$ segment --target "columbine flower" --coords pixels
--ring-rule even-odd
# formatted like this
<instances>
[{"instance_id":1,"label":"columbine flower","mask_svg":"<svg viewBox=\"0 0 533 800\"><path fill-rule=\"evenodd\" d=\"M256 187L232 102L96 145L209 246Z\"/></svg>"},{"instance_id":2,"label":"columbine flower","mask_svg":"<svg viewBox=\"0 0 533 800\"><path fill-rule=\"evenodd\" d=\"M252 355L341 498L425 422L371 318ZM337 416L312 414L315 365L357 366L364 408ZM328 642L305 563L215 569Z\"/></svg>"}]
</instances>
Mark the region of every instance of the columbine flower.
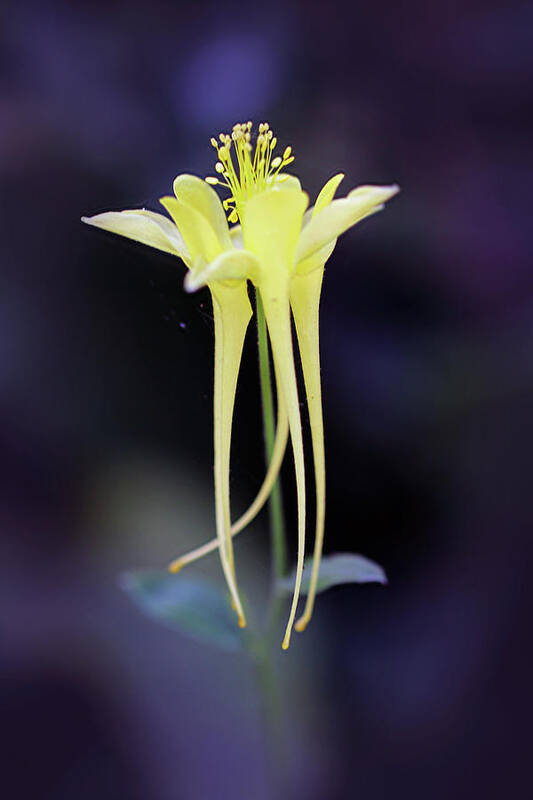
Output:
<instances>
[{"instance_id":1,"label":"columbine flower","mask_svg":"<svg viewBox=\"0 0 533 800\"><path fill-rule=\"evenodd\" d=\"M312 576L305 612L295 627L302 631L312 614L324 533L325 501L325 471L319 359L318 310L324 266L333 250L338 236L363 218L381 209L385 201L399 191L397 187L364 186L354 190L344 199L332 200L343 175L338 175L328 181L320 193L313 209L307 211L308 199L297 178L281 171L294 160L289 146L281 156L274 156L276 140L266 123L261 123L255 149L251 142L251 123L234 125L232 135L220 134L220 142L211 139L219 157L215 169L220 177L208 177L205 182L191 175L180 175L174 182L175 196L160 199L173 221L149 211L108 212L83 221L178 255L189 268L184 284L187 291L194 291L207 284L212 294L215 320L215 481L217 542L223 569L241 625L245 622L237 590L231 536L244 526L242 519L231 528L229 497L229 460L234 396L244 337L251 314L246 281L250 280L260 292L271 342L279 400L277 446L264 485L244 519L247 523L265 500L278 472L286 442L286 418L290 430L297 484L298 524L298 556L293 599L282 647L288 648L300 591L305 551L305 476L302 434L291 332L291 309L295 322L309 410L314 456L317 510ZM211 542L173 563L175 569L215 548ZM231 194L222 204L213 186L224 185ZM229 231L223 210L227 210L230 222L241 222Z\"/></svg>"}]
</instances>

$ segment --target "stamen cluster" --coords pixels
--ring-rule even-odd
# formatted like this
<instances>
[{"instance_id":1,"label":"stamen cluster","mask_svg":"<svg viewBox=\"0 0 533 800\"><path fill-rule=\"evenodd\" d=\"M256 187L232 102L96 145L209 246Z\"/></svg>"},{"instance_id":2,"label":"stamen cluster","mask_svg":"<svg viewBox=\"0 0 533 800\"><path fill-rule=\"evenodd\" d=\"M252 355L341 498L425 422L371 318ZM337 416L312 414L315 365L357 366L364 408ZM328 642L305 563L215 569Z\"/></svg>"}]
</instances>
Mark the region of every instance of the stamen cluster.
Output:
<instances>
[{"instance_id":1,"label":"stamen cluster","mask_svg":"<svg viewBox=\"0 0 533 800\"><path fill-rule=\"evenodd\" d=\"M294 160L291 147L286 147L282 156L272 156L278 142L267 122L260 123L254 149L252 142L252 121L234 124L231 135L224 133L219 133L219 141L213 137L210 142L217 151L218 160L214 167L220 177L210 176L205 179L208 184L224 186L230 190L231 196L223 201L224 208L228 214L228 220L233 223L241 220L246 202L254 195L264 190L276 181L283 181L287 177L279 174L282 169ZM232 144L236 161L234 165L232 154Z\"/></svg>"}]
</instances>

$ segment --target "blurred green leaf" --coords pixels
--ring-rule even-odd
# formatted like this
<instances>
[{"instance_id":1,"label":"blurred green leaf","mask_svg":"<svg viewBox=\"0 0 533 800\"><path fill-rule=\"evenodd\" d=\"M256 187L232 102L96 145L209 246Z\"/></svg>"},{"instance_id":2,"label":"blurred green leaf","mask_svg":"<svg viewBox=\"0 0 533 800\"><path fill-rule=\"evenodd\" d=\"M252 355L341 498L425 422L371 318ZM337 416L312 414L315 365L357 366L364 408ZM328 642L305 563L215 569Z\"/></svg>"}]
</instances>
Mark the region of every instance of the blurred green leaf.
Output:
<instances>
[{"instance_id":1,"label":"blurred green leaf","mask_svg":"<svg viewBox=\"0 0 533 800\"><path fill-rule=\"evenodd\" d=\"M380 565L361 555L349 553L340 553L323 557L320 566L317 587L317 594L334 586L349 583L362 583L377 582L385 585L388 581L384 570ZM302 580L302 594L307 594L310 582L312 559L307 559ZM285 590L293 592L295 577L295 570L291 575L281 581L280 586Z\"/></svg>"},{"instance_id":2,"label":"blurred green leaf","mask_svg":"<svg viewBox=\"0 0 533 800\"><path fill-rule=\"evenodd\" d=\"M237 650L242 648L243 636L237 624L237 619L224 593L203 579L178 576L165 572L143 571L122 573L119 580L121 587L141 610L150 617L199 641L206 642L226 650Z\"/></svg>"}]
</instances>

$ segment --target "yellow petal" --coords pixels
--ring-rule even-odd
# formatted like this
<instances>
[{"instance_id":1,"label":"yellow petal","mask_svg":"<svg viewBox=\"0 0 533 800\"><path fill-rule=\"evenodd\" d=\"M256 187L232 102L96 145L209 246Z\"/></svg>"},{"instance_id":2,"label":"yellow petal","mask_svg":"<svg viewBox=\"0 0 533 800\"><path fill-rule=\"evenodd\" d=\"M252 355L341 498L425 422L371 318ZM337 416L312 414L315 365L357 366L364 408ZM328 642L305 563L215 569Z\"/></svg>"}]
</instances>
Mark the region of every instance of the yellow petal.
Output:
<instances>
[{"instance_id":1,"label":"yellow petal","mask_svg":"<svg viewBox=\"0 0 533 800\"><path fill-rule=\"evenodd\" d=\"M301 183L297 176L287 173L282 172L277 175L275 180L272 183L272 187L276 189L288 190L295 191L301 191Z\"/></svg>"},{"instance_id":2,"label":"yellow petal","mask_svg":"<svg viewBox=\"0 0 533 800\"><path fill-rule=\"evenodd\" d=\"M284 273L286 281L292 271L295 249L300 232L304 212L308 202L308 195L299 191L287 191L280 189L263 192L253 197L246 205L243 227L244 244L246 248L255 254L261 263L264 272L274 290L276 283Z\"/></svg>"},{"instance_id":3,"label":"yellow petal","mask_svg":"<svg viewBox=\"0 0 533 800\"><path fill-rule=\"evenodd\" d=\"M314 206L308 208L304 215L302 228L306 226L314 216L332 201L337 188L344 176L344 173L339 173L327 181L320 191Z\"/></svg>"},{"instance_id":4,"label":"yellow petal","mask_svg":"<svg viewBox=\"0 0 533 800\"><path fill-rule=\"evenodd\" d=\"M192 268L186 275L184 281L184 287L187 292L193 292L213 281L228 281L243 280L256 275L259 268L259 263L256 257L248 251L232 249L225 252L218 256L208 264L201 256L196 260Z\"/></svg>"},{"instance_id":5,"label":"yellow petal","mask_svg":"<svg viewBox=\"0 0 533 800\"><path fill-rule=\"evenodd\" d=\"M216 283L210 287L213 300L213 308L215 324L215 369L214 392L214 452L215 496L217 533L221 563L241 627L245 626L245 617L237 590L231 534L229 476L232 421L236 386L245 335L252 313L245 281L232 288L228 288Z\"/></svg>"},{"instance_id":6,"label":"yellow petal","mask_svg":"<svg viewBox=\"0 0 533 800\"><path fill-rule=\"evenodd\" d=\"M373 205L378 204L382 204L400 191L398 184L394 184L389 186L369 185L362 185L352 190L348 193L348 198L356 198L362 201L369 202Z\"/></svg>"},{"instance_id":7,"label":"yellow petal","mask_svg":"<svg viewBox=\"0 0 533 800\"><path fill-rule=\"evenodd\" d=\"M118 234L138 242L181 257L186 263L190 263L190 256L185 244L176 226L166 216L145 210L126 210L119 212L106 212L90 217L81 217L82 221L88 224L110 232Z\"/></svg>"},{"instance_id":8,"label":"yellow petal","mask_svg":"<svg viewBox=\"0 0 533 800\"><path fill-rule=\"evenodd\" d=\"M308 202L307 194L299 191L279 189L265 192L254 197L247 204L243 223L244 245L259 258L261 267L254 281L259 288L269 332L278 384L278 395L282 396L288 414L297 485L298 527L298 553L295 585L292 604L282 646L288 648L299 596L303 570L305 546L305 474L302 433L292 342L289 296L289 285L293 269L295 248L301 228L303 215Z\"/></svg>"},{"instance_id":9,"label":"yellow petal","mask_svg":"<svg viewBox=\"0 0 533 800\"><path fill-rule=\"evenodd\" d=\"M376 186L360 187L352 192L345 198L334 201L317 213L302 230L296 251L296 261L301 262L308 258L365 217L381 209L384 202L396 194L400 189L394 184L393 186Z\"/></svg>"},{"instance_id":10,"label":"yellow petal","mask_svg":"<svg viewBox=\"0 0 533 800\"><path fill-rule=\"evenodd\" d=\"M291 284L290 302L294 317L304 378L312 440L315 475L316 497L316 519L314 553L310 587L303 616L294 624L298 631L304 630L312 615L324 535L325 513L325 459L320 370L319 341L319 306L323 274L323 269L318 269L302 277L296 274Z\"/></svg>"},{"instance_id":11,"label":"yellow petal","mask_svg":"<svg viewBox=\"0 0 533 800\"><path fill-rule=\"evenodd\" d=\"M193 208L205 218L213 230L220 243L221 249L225 250L231 248L231 243L226 216L218 195L214 189L203 180L194 175L184 174L176 177L173 187L176 196L180 202Z\"/></svg>"},{"instance_id":12,"label":"yellow petal","mask_svg":"<svg viewBox=\"0 0 533 800\"><path fill-rule=\"evenodd\" d=\"M319 340L319 307L323 275L323 267L335 247L335 239L296 266L296 273L291 284L290 300L296 328L304 378L311 431L315 474L316 506L315 542L311 580L304 613L295 624L297 631L303 631L311 618L314 604L319 569L323 546L325 519L325 457L320 369ZM338 187L343 178L343 173L332 177L323 187L312 210L312 218L331 203Z\"/></svg>"},{"instance_id":13,"label":"yellow petal","mask_svg":"<svg viewBox=\"0 0 533 800\"><path fill-rule=\"evenodd\" d=\"M297 275L304 275L317 270L322 270L325 264L331 255L336 245L337 239L335 238L329 242L322 248L316 251L310 256L301 261L296 264L295 273Z\"/></svg>"},{"instance_id":14,"label":"yellow petal","mask_svg":"<svg viewBox=\"0 0 533 800\"><path fill-rule=\"evenodd\" d=\"M344 177L344 173L339 173L328 180L319 193L311 214L314 216L320 211L331 203L333 199L337 189Z\"/></svg>"},{"instance_id":15,"label":"yellow petal","mask_svg":"<svg viewBox=\"0 0 533 800\"><path fill-rule=\"evenodd\" d=\"M205 216L193 207L185 204L174 197L167 196L160 199L161 203L171 215L183 238L193 261L200 256L207 262L212 261L222 252L223 248L213 228Z\"/></svg>"}]
</instances>

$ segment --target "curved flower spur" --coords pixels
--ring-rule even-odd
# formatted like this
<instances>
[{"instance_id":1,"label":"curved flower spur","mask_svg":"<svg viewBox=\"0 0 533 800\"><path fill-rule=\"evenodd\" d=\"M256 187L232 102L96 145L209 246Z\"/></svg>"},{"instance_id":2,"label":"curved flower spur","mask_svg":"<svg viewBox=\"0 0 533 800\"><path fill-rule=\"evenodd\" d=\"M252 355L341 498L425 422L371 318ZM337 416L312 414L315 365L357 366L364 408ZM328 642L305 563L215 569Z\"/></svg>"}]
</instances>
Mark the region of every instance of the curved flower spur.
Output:
<instances>
[{"instance_id":1,"label":"curved flower spur","mask_svg":"<svg viewBox=\"0 0 533 800\"><path fill-rule=\"evenodd\" d=\"M318 313L324 266L333 250L338 236L363 218L378 211L398 190L397 186L362 186L338 201L333 199L343 175L336 175L325 184L312 210L297 178L281 171L294 160L289 146L281 156L274 156L276 139L265 122L260 125L256 145L252 146L252 123L235 125L231 135L220 134L220 141L210 140L218 153L217 176L203 180L191 175L179 175L174 182L175 197L165 197L160 200L173 219L146 210L103 213L83 221L179 256L189 269L184 284L189 293L207 285L212 295L215 322L215 378L214 407L215 491L217 539L174 561L170 566L173 571L217 548L240 626L246 623L236 584L232 536L243 529L264 504L276 479L286 446L288 425L291 437L297 485L298 523L298 556L293 600L282 646L287 650L296 613L304 565L305 539L305 475L302 433L291 331L291 309L295 323L309 411L314 459L317 506L313 565L306 607L295 628L303 630L312 615L324 535L325 505L325 467L320 375ZM275 448L265 480L254 502L240 520L231 526L229 494L230 446L234 398L245 333L252 313L247 291L248 279L256 286L263 304L272 349L278 396L278 423ZM222 204L213 187L221 184L231 192ZM241 222L229 230L224 211L228 213L229 222Z\"/></svg>"}]
</instances>

